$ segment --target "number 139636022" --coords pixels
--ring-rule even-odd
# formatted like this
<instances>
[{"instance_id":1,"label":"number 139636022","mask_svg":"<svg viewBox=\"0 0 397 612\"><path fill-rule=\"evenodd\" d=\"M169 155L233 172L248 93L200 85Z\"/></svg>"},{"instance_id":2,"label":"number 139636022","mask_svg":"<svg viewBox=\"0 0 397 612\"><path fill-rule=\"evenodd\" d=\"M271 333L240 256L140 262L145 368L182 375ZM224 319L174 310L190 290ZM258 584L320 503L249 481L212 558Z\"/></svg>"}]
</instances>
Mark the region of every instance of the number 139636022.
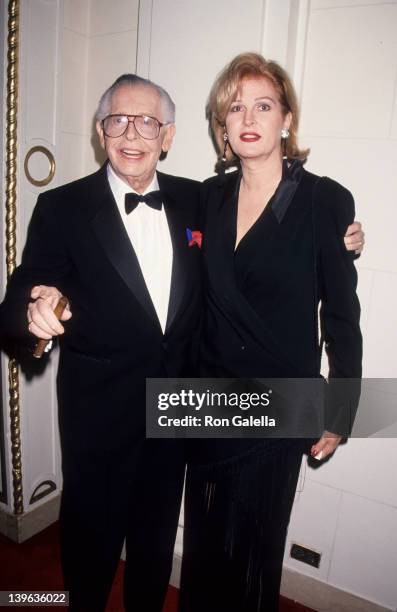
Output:
<instances>
[{"instance_id":1,"label":"number 139636022","mask_svg":"<svg viewBox=\"0 0 397 612\"><path fill-rule=\"evenodd\" d=\"M42 606L68 606L69 600L68 592L64 591L0 591L0 607L27 606L35 606L33 607Z\"/></svg>"}]
</instances>

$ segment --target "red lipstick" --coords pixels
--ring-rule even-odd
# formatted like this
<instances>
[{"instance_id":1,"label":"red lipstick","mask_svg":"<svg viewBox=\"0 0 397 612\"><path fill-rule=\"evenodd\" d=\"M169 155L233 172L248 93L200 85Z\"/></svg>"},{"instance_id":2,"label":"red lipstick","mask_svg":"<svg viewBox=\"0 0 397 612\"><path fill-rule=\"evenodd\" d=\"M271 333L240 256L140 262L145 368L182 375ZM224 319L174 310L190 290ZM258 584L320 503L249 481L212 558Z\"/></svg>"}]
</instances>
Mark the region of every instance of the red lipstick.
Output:
<instances>
[{"instance_id":1,"label":"red lipstick","mask_svg":"<svg viewBox=\"0 0 397 612\"><path fill-rule=\"evenodd\" d=\"M254 142L260 139L261 137L258 133L252 132L245 132L240 134L240 140L242 140L244 142Z\"/></svg>"}]
</instances>

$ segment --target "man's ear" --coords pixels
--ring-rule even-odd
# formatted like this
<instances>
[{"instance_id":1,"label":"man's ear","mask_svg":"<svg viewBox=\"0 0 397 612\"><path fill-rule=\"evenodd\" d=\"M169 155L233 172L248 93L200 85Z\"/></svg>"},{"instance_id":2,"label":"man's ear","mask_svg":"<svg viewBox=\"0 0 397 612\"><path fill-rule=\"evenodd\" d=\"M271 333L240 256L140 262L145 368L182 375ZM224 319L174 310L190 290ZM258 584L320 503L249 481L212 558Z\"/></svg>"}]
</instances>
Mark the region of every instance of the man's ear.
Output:
<instances>
[{"instance_id":1,"label":"man's ear","mask_svg":"<svg viewBox=\"0 0 397 612\"><path fill-rule=\"evenodd\" d=\"M162 145L162 151L167 153L170 149L176 132L176 127L174 123L173 123L166 127L166 131Z\"/></svg>"},{"instance_id":2,"label":"man's ear","mask_svg":"<svg viewBox=\"0 0 397 612\"><path fill-rule=\"evenodd\" d=\"M96 129L101 147L105 150L106 149L105 144L105 137L102 125L100 121L97 121L96 124Z\"/></svg>"}]
</instances>

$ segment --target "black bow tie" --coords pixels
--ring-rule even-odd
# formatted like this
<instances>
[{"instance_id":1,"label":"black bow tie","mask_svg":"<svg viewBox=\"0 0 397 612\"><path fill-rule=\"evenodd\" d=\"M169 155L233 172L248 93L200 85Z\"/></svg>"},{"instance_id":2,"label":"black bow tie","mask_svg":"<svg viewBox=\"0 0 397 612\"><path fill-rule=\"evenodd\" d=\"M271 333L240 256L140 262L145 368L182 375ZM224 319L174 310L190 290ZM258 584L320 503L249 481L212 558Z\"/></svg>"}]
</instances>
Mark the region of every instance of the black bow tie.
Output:
<instances>
[{"instance_id":1,"label":"black bow tie","mask_svg":"<svg viewBox=\"0 0 397 612\"><path fill-rule=\"evenodd\" d=\"M158 189L157 191L153 191L145 195L141 195L136 193L131 192L125 194L125 210L127 214L131 213L135 209L139 202L143 202L152 208L157 210L161 210L162 206L162 200L161 193Z\"/></svg>"}]
</instances>

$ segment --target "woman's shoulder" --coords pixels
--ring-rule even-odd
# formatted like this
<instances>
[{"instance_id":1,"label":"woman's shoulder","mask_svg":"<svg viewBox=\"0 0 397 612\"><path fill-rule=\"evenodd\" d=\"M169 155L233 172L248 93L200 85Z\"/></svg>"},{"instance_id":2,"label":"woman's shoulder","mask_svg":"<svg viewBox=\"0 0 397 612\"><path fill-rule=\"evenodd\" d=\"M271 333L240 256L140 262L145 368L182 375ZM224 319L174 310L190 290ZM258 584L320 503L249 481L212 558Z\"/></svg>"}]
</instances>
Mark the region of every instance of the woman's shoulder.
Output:
<instances>
[{"instance_id":1,"label":"woman's shoulder","mask_svg":"<svg viewBox=\"0 0 397 612\"><path fill-rule=\"evenodd\" d=\"M316 175L304 169L303 177L306 183L310 183L312 188L312 194L315 216L327 220L333 220L340 228L344 228L353 221L355 212L353 195L347 188L335 180L327 176L322 176Z\"/></svg>"}]
</instances>

